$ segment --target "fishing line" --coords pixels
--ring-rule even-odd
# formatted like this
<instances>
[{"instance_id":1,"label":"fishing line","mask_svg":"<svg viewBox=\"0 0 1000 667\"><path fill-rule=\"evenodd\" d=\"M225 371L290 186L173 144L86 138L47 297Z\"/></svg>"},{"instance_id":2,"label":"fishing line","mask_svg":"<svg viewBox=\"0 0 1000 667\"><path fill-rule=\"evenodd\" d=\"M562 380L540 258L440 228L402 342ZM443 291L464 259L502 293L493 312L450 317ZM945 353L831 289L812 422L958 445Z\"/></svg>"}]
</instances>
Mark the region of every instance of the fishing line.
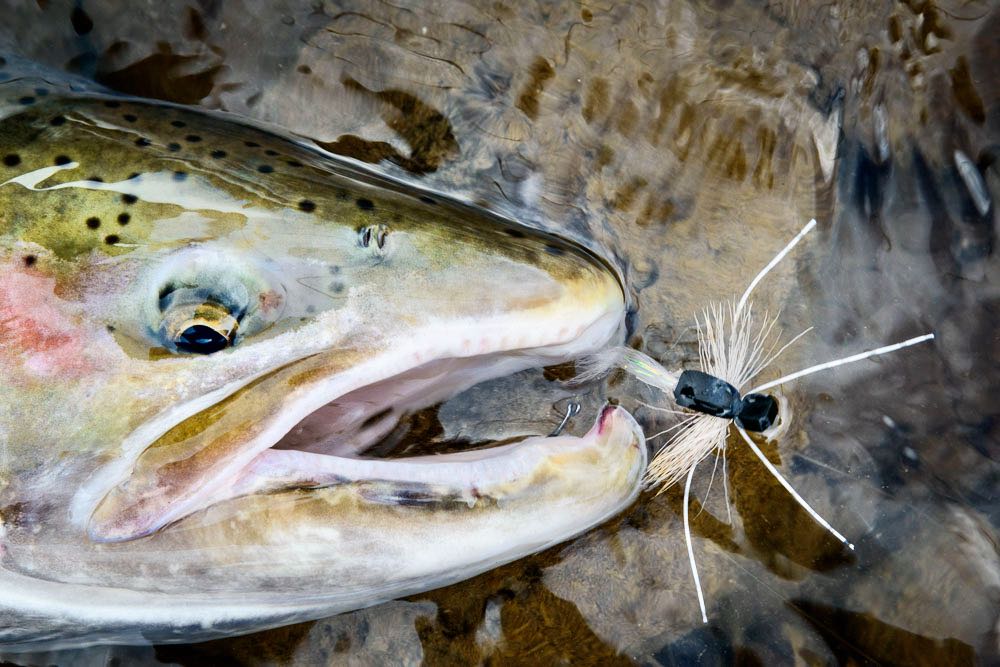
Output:
<instances>
[{"instance_id":1,"label":"fishing line","mask_svg":"<svg viewBox=\"0 0 1000 667\"><path fill-rule=\"evenodd\" d=\"M932 333L812 366L764 383L742 395L743 387L771 364L792 345L813 329L808 328L780 346L775 327L779 316L770 317L766 312L759 325L755 323L750 296L759 283L817 226L813 218L774 257L753 279L738 301L710 304L700 319L696 318L700 369L671 372L645 353L626 347L610 348L583 360L576 381L596 379L617 366L639 380L664 392L689 417L652 437L678 430L657 452L647 470L646 487L659 486L658 494L684 478L683 523L688 556L703 622L708 622L704 597L695 559L690 527L689 507L691 486L696 465L713 451L722 451L727 513L733 522L729 505L726 460L726 439L730 425L734 426L754 454L771 474L814 521L853 551L856 547L815 510L780 473L754 442L748 432L766 432L778 422L778 400L763 392L799 378L895 351L935 339ZM642 403L645 407L664 412L678 412L668 408Z\"/></svg>"}]
</instances>

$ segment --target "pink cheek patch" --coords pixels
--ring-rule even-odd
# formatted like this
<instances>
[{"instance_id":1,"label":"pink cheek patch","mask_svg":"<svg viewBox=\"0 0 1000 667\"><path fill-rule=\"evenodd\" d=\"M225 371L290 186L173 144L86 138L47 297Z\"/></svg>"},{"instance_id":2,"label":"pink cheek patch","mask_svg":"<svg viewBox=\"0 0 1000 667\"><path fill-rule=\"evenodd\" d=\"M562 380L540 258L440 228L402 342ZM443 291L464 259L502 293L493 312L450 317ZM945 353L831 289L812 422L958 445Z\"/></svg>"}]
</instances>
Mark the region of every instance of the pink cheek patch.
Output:
<instances>
[{"instance_id":1,"label":"pink cheek patch","mask_svg":"<svg viewBox=\"0 0 1000 667\"><path fill-rule=\"evenodd\" d=\"M17 375L41 378L55 377L76 378L97 369L94 351L100 347L96 339L87 335L87 327L82 318L66 313L68 304L54 296L55 280L36 271L8 263L0 268L3 279L0 283L0 365L21 371Z\"/></svg>"}]
</instances>

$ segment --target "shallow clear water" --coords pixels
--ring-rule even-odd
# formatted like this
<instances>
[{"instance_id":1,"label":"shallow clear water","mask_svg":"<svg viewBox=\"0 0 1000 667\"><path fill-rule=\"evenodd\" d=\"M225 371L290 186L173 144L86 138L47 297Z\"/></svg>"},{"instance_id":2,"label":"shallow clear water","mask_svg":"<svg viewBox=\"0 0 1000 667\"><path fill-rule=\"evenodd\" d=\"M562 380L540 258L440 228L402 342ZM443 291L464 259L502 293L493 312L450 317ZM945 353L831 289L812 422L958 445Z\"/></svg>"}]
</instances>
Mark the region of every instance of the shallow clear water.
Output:
<instances>
[{"instance_id":1,"label":"shallow clear water","mask_svg":"<svg viewBox=\"0 0 1000 667\"><path fill-rule=\"evenodd\" d=\"M221 0L187 4L84 2L5 3L0 46L50 66L84 75L123 92L232 111L314 138L327 149L587 243L620 264L632 296L631 343L676 368L697 363L693 320L708 303L740 293L753 275L812 216L820 228L757 292L758 305L778 312L785 337L816 327L768 372L771 376L931 330L936 343L790 384L781 394L793 411L787 432L764 449L805 497L858 547L849 553L810 520L736 439L728 446L728 516L721 473L701 464L692 527L711 623L701 625L681 533L681 490L643 498L621 517L567 544L451 587L335 618L235 639L190 646L115 648L34 657L29 662L301 662L669 664L987 663L997 660L1000 601L997 326L1000 285L994 251L1000 170L1000 10L981 2L834 3L639 2L621 6L571 3L282 3ZM560 384L566 369L549 369L489 383L417 417L400 450L426 442L481 441L552 429L572 396L585 404L570 429L581 433L605 396L630 408L652 434L670 423L637 403L657 396L622 376L583 391Z\"/></svg>"}]
</instances>

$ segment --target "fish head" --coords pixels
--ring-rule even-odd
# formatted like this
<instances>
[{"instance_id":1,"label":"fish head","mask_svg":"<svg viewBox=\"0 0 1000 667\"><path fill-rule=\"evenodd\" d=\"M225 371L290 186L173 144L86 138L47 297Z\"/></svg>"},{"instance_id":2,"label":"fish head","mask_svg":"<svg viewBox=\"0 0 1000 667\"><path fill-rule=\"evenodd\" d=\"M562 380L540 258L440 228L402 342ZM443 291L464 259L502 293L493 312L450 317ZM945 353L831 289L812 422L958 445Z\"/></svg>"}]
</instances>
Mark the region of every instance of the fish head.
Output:
<instances>
[{"instance_id":1,"label":"fish head","mask_svg":"<svg viewBox=\"0 0 1000 667\"><path fill-rule=\"evenodd\" d=\"M608 407L585 436L536 437L503 446L444 455L386 460L362 456L407 413L440 402L480 381L594 352L621 336L625 296L613 268L576 243L523 227L471 206L356 170L280 134L226 118L132 99L53 94L7 111L0 134L0 584L1 641L78 643L206 638L335 613L449 583L569 538L622 509L637 494L646 455L641 432L624 410ZM38 620L36 635L17 625L26 616Z\"/></svg>"}]
</instances>

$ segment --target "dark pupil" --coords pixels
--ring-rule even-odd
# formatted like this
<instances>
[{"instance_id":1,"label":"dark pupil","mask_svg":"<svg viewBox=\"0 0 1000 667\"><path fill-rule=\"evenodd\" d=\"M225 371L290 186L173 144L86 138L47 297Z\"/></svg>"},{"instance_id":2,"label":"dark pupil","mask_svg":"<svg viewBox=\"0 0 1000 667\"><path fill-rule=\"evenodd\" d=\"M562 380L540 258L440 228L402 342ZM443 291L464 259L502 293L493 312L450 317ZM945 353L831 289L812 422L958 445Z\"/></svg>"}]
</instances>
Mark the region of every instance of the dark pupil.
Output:
<instances>
[{"instance_id":1,"label":"dark pupil","mask_svg":"<svg viewBox=\"0 0 1000 667\"><path fill-rule=\"evenodd\" d=\"M227 348L230 341L224 336L210 327L203 325L193 325L182 332L175 342L176 348L188 352L202 354L208 354Z\"/></svg>"}]
</instances>

